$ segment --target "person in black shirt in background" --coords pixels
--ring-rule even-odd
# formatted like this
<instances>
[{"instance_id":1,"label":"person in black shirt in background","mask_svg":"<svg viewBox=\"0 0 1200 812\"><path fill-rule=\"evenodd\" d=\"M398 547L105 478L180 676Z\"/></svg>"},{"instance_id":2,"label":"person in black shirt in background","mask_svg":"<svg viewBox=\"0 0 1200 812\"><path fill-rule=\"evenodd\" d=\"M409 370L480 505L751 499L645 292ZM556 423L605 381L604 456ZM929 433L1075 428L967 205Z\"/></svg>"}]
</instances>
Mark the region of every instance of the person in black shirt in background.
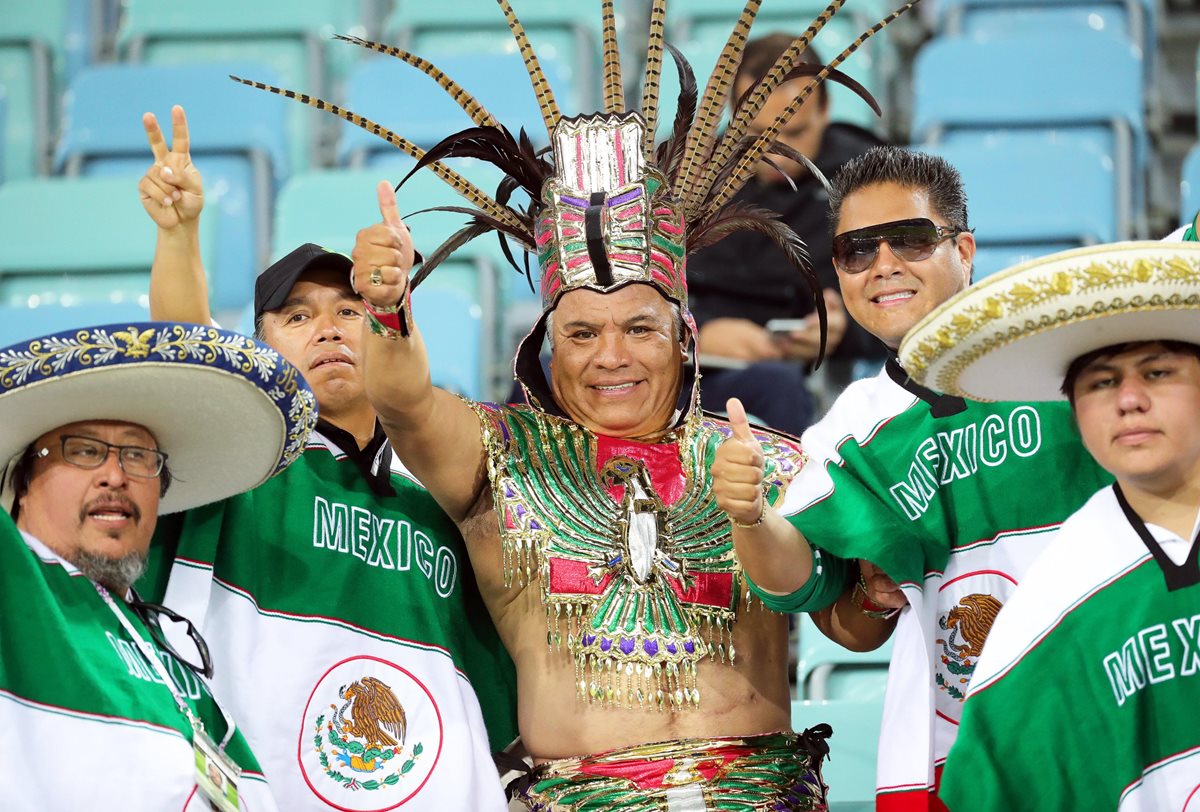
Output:
<instances>
[{"instance_id":1,"label":"person in black shirt in background","mask_svg":"<svg viewBox=\"0 0 1200 812\"><path fill-rule=\"evenodd\" d=\"M818 357L819 331L811 297L795 269L769 238L745 230L689 257L687 271L692 310L700 328L698 344L704 375L701 386L705 404L723 404L730 397L738 397L751 415L769 426L798 436L815 418L814 399L806 383L809 365ZM884 360L884 346L845 315L831 258L827 195L821 183L804 166L778 155L771 157L778 170L764 162L735 199L775 211L806 241L816 275L822 280L829 317L827 363L844 376L857 359ZM778 140L807 156L827 178L850 159L883 142L857 125L830 122L829 98L824 83L779 132ZM748 42L735 79L731 104L758 81L794 39L791 34L775 33ZM812 80L800 77L780 85L752 127L752 131L766 128ZM766 326L771 320L795 320L792 329L771 331ZM806 62L820 63L811 45L802 57ZM794 190L780 171L792 178Z\"/></svg>"}]
</instances>

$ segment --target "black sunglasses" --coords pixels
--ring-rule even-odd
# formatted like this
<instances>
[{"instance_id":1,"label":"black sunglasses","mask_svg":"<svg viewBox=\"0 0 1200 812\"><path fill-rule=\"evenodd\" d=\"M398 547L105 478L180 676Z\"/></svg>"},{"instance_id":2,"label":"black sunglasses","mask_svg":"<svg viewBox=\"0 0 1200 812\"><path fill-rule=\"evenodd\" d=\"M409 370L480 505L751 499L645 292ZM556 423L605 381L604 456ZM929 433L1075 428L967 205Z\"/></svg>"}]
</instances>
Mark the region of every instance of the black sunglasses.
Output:
<instances>
[{"instance_id":1,"label":"black sunglasses","mask_svg":"<svg viewBox=\"0 0 1200 812\"><path fill-rule=\"evenodd\" d=\"M938 226L927 218L915 218L880 224L843 233L835 237L832 244L832 258L837 268L846 273L857 274L871 267L878 255L880 242L886 241L892 252L905 261L914 262L928 259L942 241L952 238L968 230L953 226Z\"/></svg>"},{"instance_id":2,"label":"black sunglasses","mask_svg":"<svg viewBox=\"0 0 1200 812\"><path fill-rule=\"evenodd\" d=\"M127 605L136 613L146 626L158 647L168 653L177 661L195 673L208 679L212 678L214 671L207 643L189 619L162 605L143 601L133 590ZM159 615L167 617L172 623L182 623L186 625L186 633L195 648L191 656L185 656L170 643L161 628Z\"/></svg>"}]
</instances>

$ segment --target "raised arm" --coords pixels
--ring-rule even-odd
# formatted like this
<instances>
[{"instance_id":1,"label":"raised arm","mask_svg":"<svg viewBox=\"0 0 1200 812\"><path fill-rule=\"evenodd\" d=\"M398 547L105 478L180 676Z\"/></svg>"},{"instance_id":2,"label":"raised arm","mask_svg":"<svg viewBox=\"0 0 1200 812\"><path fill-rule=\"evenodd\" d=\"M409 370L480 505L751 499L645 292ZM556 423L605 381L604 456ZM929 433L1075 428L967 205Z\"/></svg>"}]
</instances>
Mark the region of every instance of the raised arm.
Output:
<instances>
[{"instance_id":1,"label":"raised arm","mask_svg":"<svg viewBox=\"0 0 1200 812\"><path fill-rule=\"evenodd\" d=\"M150 309L152 319L210 324L211 319L206 278L200 254L199 216L203 206L202 178L190 158L190 143L186 118L183 108L177 105L172 108L173 143L169 149L154 114L143 114L143 122L154 160L139 183L139 192L145 209L158 227L155 255L150 282Z\"/></svg>"},{"instance_id":2,"label":"raised arm","mask_svg":"<svg viewBox=\"0 0 1200 812\"><path fill-rule=\"evenodd\" d=\"M408 281L414 255L410 233L399 217L394 192L387 181L381 181L377 189L382 222L358 232L353 253L353 285L369 308L364 326L364 364L366 392L393 446L407 467L416 475L453 520L461 521L475 504L486 485L481 426L472 408L457 396L432 386L427 352L417 325L418 320L445 317L412 309Z\"/></svg>"},{"instance_id":3,"label":"raised arm","mask_svg":"<svg viewBox=\"0 0 1200 812\"><path fill-rule=\"evenodd\" d=\"M720 507L729 515L734 546L746 576L765 594L761 595L770 607L784 611L810 611L817 626L830 638L849 649L857 651L871 650L883 644L894 630L895 620L864 612L855 592L857 579L847 581L847 564L853 569L853 562L843 562L825 554L821 575L814 577L814 552L808 541L798 529L764 501L762 485L765 473L765 459L760 442L753 437L742 404L735 398L727 402L727 412L734 434L718 448L712 469L714 494ZM814 589L806 590L812 577L826 578L827 583L811 585Z\"/></svg>"}]
</instances>

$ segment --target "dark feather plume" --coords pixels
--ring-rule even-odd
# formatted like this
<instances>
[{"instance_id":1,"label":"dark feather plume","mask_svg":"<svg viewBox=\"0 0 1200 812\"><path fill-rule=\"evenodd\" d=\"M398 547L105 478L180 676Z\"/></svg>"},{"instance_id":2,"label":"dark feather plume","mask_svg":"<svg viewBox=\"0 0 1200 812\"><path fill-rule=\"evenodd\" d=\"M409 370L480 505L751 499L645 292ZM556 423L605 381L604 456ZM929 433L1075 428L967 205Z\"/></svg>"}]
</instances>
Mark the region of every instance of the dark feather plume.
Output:
<instances>
[{"instance_id":1,"label":"dark feather plume","mask_svg":"<svg viewBox=\"0 0 1200 812\"><path fill-rule=\"evenodd\" d=\"M470 241L481 235L493 230L493 226L486 223L472 222L447 239L426 258L417 274L412 277L411 286L414 290L428 277L430 273L450 256L454 252Z\"/></svg>"},{"instance_id":2,"label":"dark feather plume","mask_svg":"<svg viewBox=\"0 0 1200 812\"><path fill-rule=\"evenodd\" d=\"M686 59L680 51L669 43L663 43L675 61L680 83L676 114L670 136L658 145L656 152L656 163L672 186L686 145L688 133L693 123L697 103L698 89L694 72Z\"/></svg>"}]
</instances>

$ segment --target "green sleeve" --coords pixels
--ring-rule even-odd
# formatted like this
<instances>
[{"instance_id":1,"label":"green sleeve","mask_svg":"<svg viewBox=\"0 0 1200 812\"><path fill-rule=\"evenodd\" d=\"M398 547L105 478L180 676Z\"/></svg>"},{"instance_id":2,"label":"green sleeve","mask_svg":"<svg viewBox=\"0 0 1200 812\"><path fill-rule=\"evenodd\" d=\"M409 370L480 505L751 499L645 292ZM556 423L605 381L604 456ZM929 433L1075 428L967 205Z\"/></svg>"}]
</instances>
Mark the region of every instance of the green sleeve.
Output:
<instances>
[{"instance_id":1,"label":"green sleeve","mask_svg":"<svg viewBox=\"0 0 1200 812\"><path fill-rule=\"evenodd\" d=\"M748 575L745 576L748 587L770 610L786 613L817 612L833 604L844 591L851 573L851 568L847 560L813 547L813 573L804 585L789 595L777 595L766 592L753 582Z\"/></svg>"}]
</instances>

